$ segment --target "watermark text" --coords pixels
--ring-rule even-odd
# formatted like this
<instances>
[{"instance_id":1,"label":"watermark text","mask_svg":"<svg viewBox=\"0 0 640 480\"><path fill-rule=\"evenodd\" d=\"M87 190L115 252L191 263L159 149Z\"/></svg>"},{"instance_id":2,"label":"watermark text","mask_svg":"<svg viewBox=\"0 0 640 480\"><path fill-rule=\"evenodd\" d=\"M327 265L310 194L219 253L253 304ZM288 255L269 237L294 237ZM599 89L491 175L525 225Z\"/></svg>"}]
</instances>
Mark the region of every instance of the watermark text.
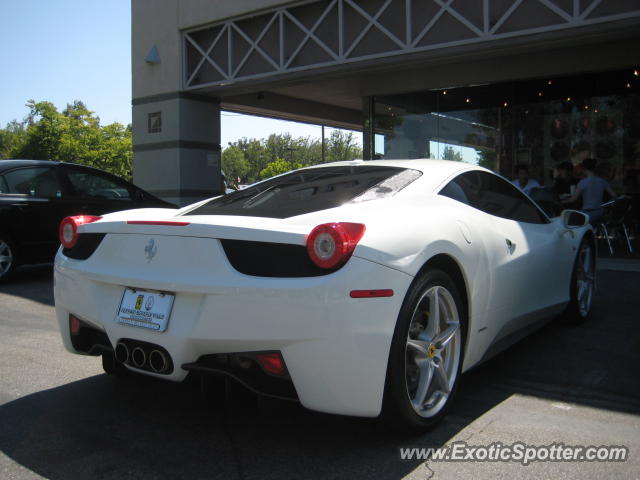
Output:
<instances>
[{"instance_id":1,"label":"watermark text","mask_svg":"<svg viewBox=\"0 0 640 480\"><path fill-rule=\"evenodd\" d=\"M548 445L530 445L520 442L516 442L512 444L503 444L499 442L495 442L489 445L470 445L460 440L439 448L400 448L400 460L420 460L436 462L513 462L528 465L535 462L625 462L629 456L629 449L625 446L584 446L566 445L562 443L555 443Z\"/></svg>"}]
</instances>

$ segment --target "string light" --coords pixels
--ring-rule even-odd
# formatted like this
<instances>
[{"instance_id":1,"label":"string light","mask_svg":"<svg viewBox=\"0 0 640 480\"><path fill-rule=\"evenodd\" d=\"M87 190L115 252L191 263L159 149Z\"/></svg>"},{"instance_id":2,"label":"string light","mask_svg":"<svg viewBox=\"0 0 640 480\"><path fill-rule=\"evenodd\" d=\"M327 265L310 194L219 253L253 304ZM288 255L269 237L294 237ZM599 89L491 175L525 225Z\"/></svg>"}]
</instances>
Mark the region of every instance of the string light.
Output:
<instances>
[{"instance_id":1,"label":"string light","mask_svg":"<svg viewBox=\"0 0 640 480\"><path fill-rule=\"evenodd\" d=\"M572 98L571 100L571 97L567 97L566 100L567 102L571 102Z\"/></svg>"},{"instance_id":2,"label":"string light","mask_svg":"<svg viewBox=\"0 0 640 480\"><path fill-rule=\"evenodd\" d=\"M550 85L554 84L553 83L552 80L548 80L547 84Z\"/></svg>"},{"instance_id":3,"label":"string light","mask_svg":"<svg viewBox=\"0 0 640 480\"><path fill-rule=\"evenodd\" d=\"M466 101L465 99L466 103L470 103L471 99L470 98L466 98Z\"/></svg>"},{"instance_id":4,"label":"string light","mask_svg":"<svg viewBox=\"0 0 640 480\"><path fill-rule=\"evenodd\" d=\"M639 77L640 75L640 70L636 69L633 71L633 75L637 77Z\"/></svg>"},{"instance_id":5,"label":"string light","mask_svg":"<svg viewBox=\"0 0 640 480\"><path fill-rule=\"evenodd\" d=\"M543 93L542 92L538 92L538 96L541 97L543 96Z\"/></svg>"},{"instance_id":6,"label":"string light","mask_svg":"<svg viewBox=\"0 0 640 480\"><path fill-rule=\"evenodd\" d=\"M507 107L508 106L508 102L505 101L503 104L504 107Z\"/></svg>"},{"instance_id":7,"label":"string light","mask_svg":"<svg viewBox=\"0 0 640 480\"><path fill-rule=\"evenodd\" d=\"M447 95L447 91L445 89L442 93L443 95Z\"/></svg>"},{"instance_id":8,"label":"string light","mask_svg":"<svg viewBox=\"0 0 640 480\"><path fill-rule=\"evenodd\" d=\"M630 82L626 84L627 89L628 88L632 88L630 87L632 86Z\"/></svg>"}]
</instances>

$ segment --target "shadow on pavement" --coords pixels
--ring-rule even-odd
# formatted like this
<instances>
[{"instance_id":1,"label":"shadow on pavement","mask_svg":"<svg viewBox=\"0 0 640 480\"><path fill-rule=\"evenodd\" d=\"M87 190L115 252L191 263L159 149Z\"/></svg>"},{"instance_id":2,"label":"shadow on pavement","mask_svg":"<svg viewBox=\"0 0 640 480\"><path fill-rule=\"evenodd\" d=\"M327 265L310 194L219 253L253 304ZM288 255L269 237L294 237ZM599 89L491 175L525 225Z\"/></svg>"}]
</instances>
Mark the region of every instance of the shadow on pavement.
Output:
<instances>
[{"instance_id":1,"label":"shadow on pavement","mask_svg":"<svg viewBox=\"0 0 640 480\"><path fill-rule=\"evenodd\" d=\"M213 479L350 478L385 479L402 477L417 467L420 462L399 462L398 446L414 445L418 439L391 432L373 420L332 416L310 412L295 404L263 400L251 408L235 406L233 401L205 402L193 384L176 385L143 378L119 380L102 375L31 395L0 407L0 449L13 460L42 476L52 479L85 478L204 478ZM418 441L426 446L440 446L465 425L448 421ZM464 416L472 419L482 414L487 403L478 401Z\"/></svg>"},{"instance_id":2,"label":"shadow on pavement","mask_svg":"<svg viewBox=\"0 0 640 480\"><path fill-rule=\"evenodd\" d=\"M473 380L498 386L505 385L510 390L542 397L563 399L567 401L631 413L640 414L640 322L638 322L640 273L620 271L599 271L598 283L592 311L585 324L574 326L561 325L558 321L548 324L509 349L499 356L486 363L472 373Z\"/></svg>"},{"instance_id":3,"label":"shadow on pavement","mask_svg":"<svg viewBox=\"0 0 640 480\"><path fill-rule=\"evenodd\" d=\"M6 282L0 284L0 294L6 294L20 297L48 305L53 306L54 302L53 297L53 264L40 264L20 267Z\"/></svg>"},{"instance_id":4,"label":"shadow on pavement","mask_svg":"<svg viewBox=\"0 0 640 480\"><path fill-rule=\"evenodd\" d=\"M175 384L138 377L120 380L100 375L24 397L0 406L0 449L13 460L40 475L54 480L72 478L239 478L243 479L300 478L398 479L414 470L421 461L399 461L399 446L439 447L476 419L516 393L589 405L600 408L639 414L638 383L640 376L640 324L637 320L639 274L630 272L601 272L598 295L589 322L576 328L551 323L489 362L463 376L458 397L447 420L427 434L418 437L392 432L375 421L312 413L295 404L263 401L247 409L243 402L202 399L196 383Z\"/></svg>"}]
</instances>

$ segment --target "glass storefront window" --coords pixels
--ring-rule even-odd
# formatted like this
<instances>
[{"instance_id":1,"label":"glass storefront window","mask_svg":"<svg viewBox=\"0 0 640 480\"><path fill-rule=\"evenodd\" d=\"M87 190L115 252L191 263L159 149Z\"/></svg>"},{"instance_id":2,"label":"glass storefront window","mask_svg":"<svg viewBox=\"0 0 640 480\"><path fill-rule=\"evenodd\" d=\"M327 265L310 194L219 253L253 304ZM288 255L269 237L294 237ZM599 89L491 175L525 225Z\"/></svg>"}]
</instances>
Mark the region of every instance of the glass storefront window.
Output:
<instances>
[{"instance_id":1,"label":"glass storefront window","mask_svg":"<svg viewBox=\"0 0 640 480\"><path fill-rule=\"evenodd\" d=\"M640 78L637 70L630 68L625 70L559 78L525 80L511 83L454 88L374 97L375 158L442 158L479 164L510 178L514 178L516 165L524 164L529 167L530 175L544 185L550 186L553 182L555 168L562 162L571 162L577 178L582 174L580 164L587 157L595 158L599 165L597 173L609 180L620 193L637 193L640 168Z\"/></svg>"},{"instance_id":2,"label":"glass storefront window","mask_svg":"<svg viewBox=\"0 0 640 480\"><path fill-rule=\"evenodd\" d=\"M392 96L376 97L375 107L376 117L376 153L379 158L432 158L463 161L495 168L495 152L500 135L499 112L494 108L459 108L463 106L470 106L471 101L462 90L454 89Z\"/></svg>"}]
</instances>

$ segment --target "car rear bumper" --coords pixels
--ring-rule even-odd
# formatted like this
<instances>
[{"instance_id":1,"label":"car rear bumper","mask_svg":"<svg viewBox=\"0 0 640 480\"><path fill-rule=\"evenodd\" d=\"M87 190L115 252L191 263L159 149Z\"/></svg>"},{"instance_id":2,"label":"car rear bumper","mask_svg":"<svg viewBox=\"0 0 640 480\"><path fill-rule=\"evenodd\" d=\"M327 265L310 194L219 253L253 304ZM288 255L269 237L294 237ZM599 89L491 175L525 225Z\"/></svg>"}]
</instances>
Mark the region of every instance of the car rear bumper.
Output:
<instances>
[{"instance_id":1,"label":"car rear bumper","mask_svg":"<svg viewBox=\"0 0 640 480\"><path fill-rule=\"evenodd\" d=\"M73 347L69 329L69 315L73 314L88 324L105 332L113 348L121 339L131 339L160 346L170 354L174 369L169 375L148 374L176 381L184 380L188 372L181 366L195 363L203 356L226 353L276 351L282 354L299 400L306 408L331 413L362 416L377 416L381 411L389 349L399 311L406 292L413 278L404 273L354 256L342 269L328 275L309 278L265 278L243 275L229 267L225 282L213 279L210 287L184 291L169 275L146 282L141 274L130 276L132 284L113 274L101 274L102 269L92 267L92 263L70 259L59 253L56 259L54 288L56 313L65 347L71 352L78 353ZM161 333L117 323L115 319L125 287L168 291L176 294L167 330ZM394 296L381 298L350 298L350 290L393 289Z\"/></svg>"}]
</instances>

